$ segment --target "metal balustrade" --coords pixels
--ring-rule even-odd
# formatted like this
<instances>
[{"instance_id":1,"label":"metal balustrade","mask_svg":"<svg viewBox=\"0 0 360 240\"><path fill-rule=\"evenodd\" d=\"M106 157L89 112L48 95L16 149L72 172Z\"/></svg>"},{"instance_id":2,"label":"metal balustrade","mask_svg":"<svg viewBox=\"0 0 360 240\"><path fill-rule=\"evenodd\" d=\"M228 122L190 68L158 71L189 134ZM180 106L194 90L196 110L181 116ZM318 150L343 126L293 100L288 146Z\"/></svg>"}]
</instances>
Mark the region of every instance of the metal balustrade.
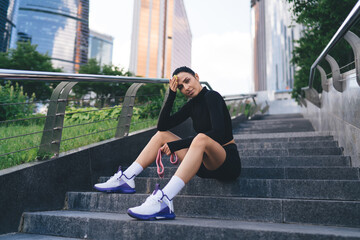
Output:
<instances>
[{"instance_id":1,"label":"metal balustrade","mask_svg":"<svg viewBox=\"0 0 360 240\"><path fill-rule=\"evenodd\" d=\"M49 83L55 82L58 83L54 89L49 100L45 101L13 103L0 103L0 106L6 107L18 105L43 103L41 104L48 104L47 116L28 116L24 118L0 121L0 127L3 125L12 125L32 121L38 121L43 122L44 127L31 132L23 132L13 135L4 132L0 133L0 150L0 159L13 156L26 153L31 150L36 152L37 159L45 159L58 156L60 152L66 151L80 146L75 144L79 138L94 138L95 135L104 134L108 136L101 136L101 140L112 138L122 138L128 136L131 128L141 125L145 128L156 125L158 115L162 106L155 106L154 109L145 114L155 116L157 118L132 119L134 111L151 104L157 104L149 100L163 98L163 106L168 94L168 90L163 96L146 94L144 95L137 95L139 88L144 84L153 84L157 83L168 84L168 79L115 76L109 76L85 74L76 74L44 72L13 70L0 69L0 79L6 81L45 81ZM102 98L88 98L76 99L68 96L75 85L82 82L113 83L132 83L124 96L116 96L112 98L106 97ZM245 114L245 110L250 117L254 116L257 112L267 112L268 106L261 108L261 104L257 104L255 100L257 94L241 94L235 95L223 96L233 117ZM65 124L65 118L77 114L90 114L96 112L113 111L115 110L122 110L114 116L96 120L73 123L69 120ZM76 103L89 103L92 101L104 101L106 105L105 107L81 111L66 111L67 106L76 105ZM20 149L11 148L8 143L11 140L17 141L24 138L31 139L39 143L28 146L24 146ZM94 128L92 132L83 132L73 136L64 136L64 131L81 127ZM111 106L110 102L116 102L115 97L119 105ZM200 82L205 85L211 90L211 86L206 82ZM139 98L149 99L139 103ZM108 128L102 127L108 123ZM252 101L252 105L248 104Z\"/></svg>"},{"instance_id":2,"label":"metal balustrade","mask_svg":"<svg viewBox=\"0 0 360 240\"><path fill-rule=\"evenodd\" d=\"M333 87L339 92L343 92L346 86L345 83L346 79L342 77L341 71L340 70L353 64L355 64L356 78L358 84L360 87L360 38L354 33L349 30L359 21L360 17L360 2L357 3L322 52L311 66L309 80L309 85L301 89L305 94L306 99L313 103L315 105L320 108L321 106L321 102L319 93L313 88L313 84L315 69L319 70L321 77L321 84L324 91L329 92L329 84L328 75L332 74L332 79ZM351 62L340 68L336 60L328 53L344 38L351 47L354 54L354 61ZM318 64L325 59L331 67L331 73L327 74L323 68ZM300 99L300 103L306 106L306 102L302 99Z\"/></svg>"}]
</instances>

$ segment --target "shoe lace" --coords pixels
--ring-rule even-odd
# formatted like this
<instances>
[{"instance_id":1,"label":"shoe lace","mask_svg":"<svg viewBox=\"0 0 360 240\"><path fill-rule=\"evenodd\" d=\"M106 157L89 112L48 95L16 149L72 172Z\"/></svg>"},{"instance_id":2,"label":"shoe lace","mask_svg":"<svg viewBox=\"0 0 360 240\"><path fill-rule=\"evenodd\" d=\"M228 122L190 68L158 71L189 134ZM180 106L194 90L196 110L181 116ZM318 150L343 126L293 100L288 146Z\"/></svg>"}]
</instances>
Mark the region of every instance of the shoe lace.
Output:
<instances>
[{"instance_id":1,"label":"shoe lace","mask_svg":"<svg viewBox=\"0 0 360 240\"><path fill-rule=\"evenodd\" d=\"M108 181L113 180L114 179L119 180L123 174L123 171L122 173L121 168L119 168L118 172L117 172L111 177L110 178Z\"/></svg>"},{"instance_id":2,"label":"shoe lace","mask_svg":"<svg viewBox=\"0 0 360 240\"><path fill-rule=\"evenodd\" d=\"M162 196L159 200L159 196L153 195L153 194L148 197L147 198L145 202L141 205L148 206L149 206L163 202L169 207L169 213L174 212L174 208L172 203L171 200L169 200L167 196L162 192Z\"/></svg>"}]
</instances>

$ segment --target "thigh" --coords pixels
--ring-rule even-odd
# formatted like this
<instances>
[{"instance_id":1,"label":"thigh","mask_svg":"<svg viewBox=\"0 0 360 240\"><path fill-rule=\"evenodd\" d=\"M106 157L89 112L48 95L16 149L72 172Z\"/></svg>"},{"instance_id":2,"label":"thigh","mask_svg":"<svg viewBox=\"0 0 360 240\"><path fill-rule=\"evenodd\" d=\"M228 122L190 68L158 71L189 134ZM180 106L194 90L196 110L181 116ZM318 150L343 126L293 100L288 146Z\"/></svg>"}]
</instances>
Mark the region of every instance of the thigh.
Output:
<instances>
[{"instance_id":1,"label":"thigh","mask_svg":"<svg viewBox=\"0 0 360 240\"><path fill-rule=\"evenodd\" d=\"M205 167L209 170L214 170L220 167L224 162L226 158L226 152L224 148L217 142L209 137L206 145L203 159L203 163Z\"/></svg>"}]
</instances>

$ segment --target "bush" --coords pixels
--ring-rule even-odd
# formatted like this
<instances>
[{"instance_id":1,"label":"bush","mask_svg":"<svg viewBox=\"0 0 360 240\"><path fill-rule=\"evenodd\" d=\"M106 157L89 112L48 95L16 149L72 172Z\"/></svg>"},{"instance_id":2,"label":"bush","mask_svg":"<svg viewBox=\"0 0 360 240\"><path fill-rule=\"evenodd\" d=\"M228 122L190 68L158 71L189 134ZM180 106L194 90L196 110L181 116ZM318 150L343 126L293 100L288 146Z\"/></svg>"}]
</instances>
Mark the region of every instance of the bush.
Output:
<instances>
[{"instance_id":1,"label":"bush","mask_svg":"<svg viewBox=\"0 0 360 240\"><path fill-rule=\"evenodd\" d=\"M23 92L23 88L16 83L15 88L9 80L4 86L0 85L0 121L3 121L16 119L25 118L32 114L36 105L32 103L35 97L34 93L30 98ZM12 103L21 103L19 104L11 104ZM11 105L1 105L3 104L9 104Z\"/></svg>"},{"instance_id":2,"label":"bush","mask_svg":"<svg viewBox=\"0 0 360 240\"><path fill-rule=\"evenodd\" d=\"M71 122L81 123L82 122L90 122L103 120L117 117L119 116L121 111L121 107L119 106L114 106L113 108L109 109L98 110L97 108L93 107L83 108L79 109L74 107L71 107L67 108L67 112L65 116L65 120Z\"/></svg>"}]
</instances>

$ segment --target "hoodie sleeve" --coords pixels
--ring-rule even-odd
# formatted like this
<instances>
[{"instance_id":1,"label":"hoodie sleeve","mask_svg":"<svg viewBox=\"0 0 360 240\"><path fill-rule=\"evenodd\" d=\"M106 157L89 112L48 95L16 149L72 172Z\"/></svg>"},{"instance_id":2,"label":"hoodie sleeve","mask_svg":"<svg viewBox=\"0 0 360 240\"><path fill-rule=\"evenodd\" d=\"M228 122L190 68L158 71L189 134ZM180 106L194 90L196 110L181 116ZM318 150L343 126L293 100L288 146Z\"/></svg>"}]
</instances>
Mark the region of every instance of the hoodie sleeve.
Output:
<instances>
[{"instance_id":1,"label":"hoodie sleeve","mask_svg":"<svg viewBox=\"0 0 360 240\"><path fill-rule=\"evenodd\" d=\"M176 95L176 92L173 92L170 88L168 98L160 114L157 126L158 131L166 131L178 125L186 120L190 115L190 105L188 101L179 111L172 115L171 116L171 112Z\"/></svg>"}]
</instances>

